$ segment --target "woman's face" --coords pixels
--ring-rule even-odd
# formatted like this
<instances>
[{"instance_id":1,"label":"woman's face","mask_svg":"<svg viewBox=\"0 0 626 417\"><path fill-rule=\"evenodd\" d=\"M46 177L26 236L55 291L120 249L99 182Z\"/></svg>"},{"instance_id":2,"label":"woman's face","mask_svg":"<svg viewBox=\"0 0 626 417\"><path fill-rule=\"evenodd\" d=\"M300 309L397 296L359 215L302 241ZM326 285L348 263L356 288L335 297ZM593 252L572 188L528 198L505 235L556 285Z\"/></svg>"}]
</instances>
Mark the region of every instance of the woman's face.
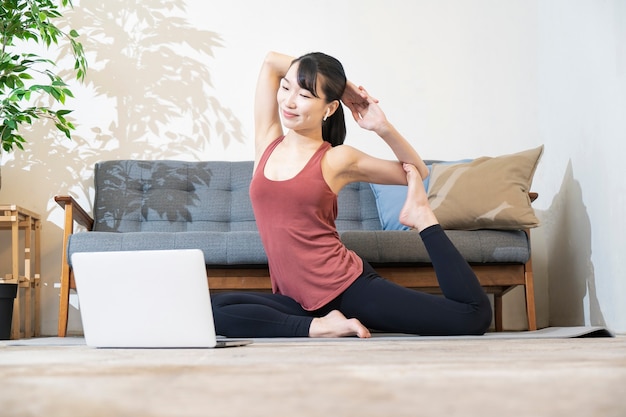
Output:
<instances>
[{"instance_id":1,"label":"woman's face","mask_svg":"<svg viewBox=\"0 0 626 417\"><path fill-rule=\"evenodd\" d=\"M277 96L280 113L284 126L289 129L297 130L314 128L321 129L322 121L329 107L320 88L319 81L317 84L317 97L307 90L300 87L297 81L297 77L298 63L292 65L285 76L281 81Z\"/></svg>"}]
</instances>

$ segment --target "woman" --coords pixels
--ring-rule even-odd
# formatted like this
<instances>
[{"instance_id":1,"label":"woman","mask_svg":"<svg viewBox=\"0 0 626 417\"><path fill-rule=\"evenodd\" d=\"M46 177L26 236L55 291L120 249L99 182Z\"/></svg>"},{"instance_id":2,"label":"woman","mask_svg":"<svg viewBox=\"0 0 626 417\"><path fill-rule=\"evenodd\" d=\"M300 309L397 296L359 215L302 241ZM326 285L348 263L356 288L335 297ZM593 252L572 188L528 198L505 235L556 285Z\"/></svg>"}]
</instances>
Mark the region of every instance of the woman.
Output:
<instances>
[{"instance_id":1,"label":"woman","mask_svg":"<svg viewBox=\"0 0 626 417\"><path fill-rule=\"evenodd\" d=\"M364 89L347 81L342 65L336 59L321 53L311 53L297 59L277 53L268 53L260 72L255 97L255 138L256 154L250 194L260 235L268 257L273 293L231 293L215 295L213 302L217 333L231 337L336 337L347 336L370 337L370 329L425 335L444 334L483 334L491 323L491 306L475 275L442 230L429 206L422 180L429 172L417 152L389 122L375 99ZM401 287L378 276L371 266L343 245L335 228L337 194L347 183L360 181L383 184L408 184L408 195L399 220L419 232L429 253L444 297L427 294ZM374 132L390 146L399 161L388 161L372 157L348 145L343 145L346 129L342 103L350 110L354 119L361 128Z\"/></svg>"}]
</instances>

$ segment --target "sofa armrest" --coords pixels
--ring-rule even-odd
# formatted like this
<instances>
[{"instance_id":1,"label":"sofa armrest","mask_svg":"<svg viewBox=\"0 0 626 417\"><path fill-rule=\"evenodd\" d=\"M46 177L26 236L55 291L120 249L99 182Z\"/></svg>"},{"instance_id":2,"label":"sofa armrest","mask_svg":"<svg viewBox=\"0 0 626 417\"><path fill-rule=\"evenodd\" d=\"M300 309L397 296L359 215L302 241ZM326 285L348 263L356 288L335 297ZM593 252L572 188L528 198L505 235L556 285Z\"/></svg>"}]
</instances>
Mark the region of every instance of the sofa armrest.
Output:
<instances>
[{"instance_id":1,"label":"sofa armrest","mask_svg":"<svg viewBox=\"0 0 626 417\"><path fill-rule=\"evenodd\" d=\"M65 229L68 229L68 220L72 226L69 230L73 230L73 222L75 222L82 226L86 227L88 230L92 230L94 222L93 218L85 211L73 197L69 196L55 196L54 199L65 211Z\"/></svg>"},{"instance_id":2,"label":"sofa armrest","mask_svg":"<svg viewBox=\"0 0 626 417\"><path fill-rule=\"evenodd\" d=\"M60 286L59 320L58 325L58 336L62 337L66 336L69 306L69 294L71 288L76 288L72 273L69 266L67 256L67 247L69 238L74 232L74 222L85 227L89 230L93 230L94 221L92 217L83 209L73 197L69 196L55 196L54 199L64 210L65 214L64 221L63 244L61 269Z\"/></svg>"}]
</instances>

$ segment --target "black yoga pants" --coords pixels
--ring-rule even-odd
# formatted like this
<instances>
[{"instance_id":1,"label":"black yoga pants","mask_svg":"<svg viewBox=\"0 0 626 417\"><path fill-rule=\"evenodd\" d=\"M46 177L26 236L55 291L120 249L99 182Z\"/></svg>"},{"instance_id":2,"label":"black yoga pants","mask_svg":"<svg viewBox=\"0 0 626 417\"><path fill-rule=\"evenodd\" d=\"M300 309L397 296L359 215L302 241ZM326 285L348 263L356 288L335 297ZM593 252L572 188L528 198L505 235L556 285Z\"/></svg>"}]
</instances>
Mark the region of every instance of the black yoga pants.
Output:
<instances>
[{"instance_id":1,"label":"black yoga pants","mask_svg":"<svg viewBox=\"0 0 626 417\"><path fill-rule=\"evenodd\" d=\"M366 262L361 276L339 296L321 309L313 311L304 310L297 302L289 297L278 294L245 292L219 293L212 297L214 319L218 334L231 337L307 337L312 319L323 316L333 310L340 310L347 318L357 318L364 326L377 331L423 335L446 335L483 334L491 325L492 313L490 302L473 271L438 224L419 232L428 252L438 280L443 296L425 293L405 288L383 278Z\"/></svg>"}]
</instances>

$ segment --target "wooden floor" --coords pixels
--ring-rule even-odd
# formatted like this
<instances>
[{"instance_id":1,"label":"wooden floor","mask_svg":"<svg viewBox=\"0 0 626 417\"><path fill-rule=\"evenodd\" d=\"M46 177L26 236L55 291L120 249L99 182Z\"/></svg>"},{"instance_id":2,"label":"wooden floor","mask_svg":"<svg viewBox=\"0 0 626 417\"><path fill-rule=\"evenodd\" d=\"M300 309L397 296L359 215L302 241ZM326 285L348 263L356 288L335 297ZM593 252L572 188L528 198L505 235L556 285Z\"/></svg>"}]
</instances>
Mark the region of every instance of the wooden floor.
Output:
<instances>
[{"instance_id":1,"label":"wooden floor","mask_svg":"<svg viewBox=\"0 0 626 417\"><path fill-rule=\"evenodd\" d=\"M0 342L1 416L140 416L144 417L227 416L412 416L562 416L626 416L626 335L613 338L513 340L501 339L394 341L358 340L261 343L239 348L162 350L156 349L91 349L72 338L59 339L64 346L43 345L13 346Z\"/></svg>"}]
</instances>

